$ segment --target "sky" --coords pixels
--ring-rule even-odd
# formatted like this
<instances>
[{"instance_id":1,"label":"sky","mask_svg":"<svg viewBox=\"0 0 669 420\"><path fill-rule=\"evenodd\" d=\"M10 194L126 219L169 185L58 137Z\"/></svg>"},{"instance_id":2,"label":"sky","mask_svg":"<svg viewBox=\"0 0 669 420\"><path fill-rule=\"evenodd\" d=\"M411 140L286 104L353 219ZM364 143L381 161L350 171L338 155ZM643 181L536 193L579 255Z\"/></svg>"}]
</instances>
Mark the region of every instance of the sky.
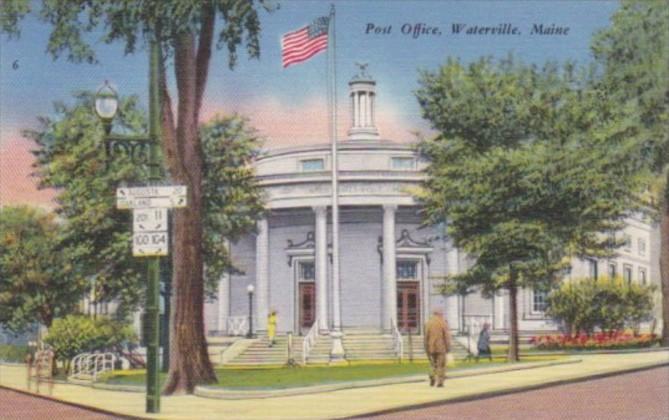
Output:
<instances>
[{"instance_id":1,"label":"sky","mask_svg":"<svg viewBox=\"0 0 669 420\"><path fill-rule=\"evenodd\" d=\"M382 138L402 142L414 140L413 131L429 132L429 124L422 119L414 93L418 86L419 70L434 71L451 56L468 63L482 56L506 57L510 52L528 64L570 60L586 65L592 58L589 47L593 33L609 25L611 16L618 6L618 1L530 1L510 0L488 1L384 1L341 0L334 2L336 10L336 67L339 122L338 139L345 139L349 124L348 82L357 72L356 62L369 63L368 72L377 82L376 122ZM72 93L79 90L96 90L108 79L121 95L138 94L146 107L148 84L148 55L144 47L132 55L125 55L122 44L103 44L98 33L90 38L97 52L99 63L93 65L68 63L63 57L55 61L45 53L51 26L31 17L23 21L20 39L0 38L0 204L31 204L50 207L53 191L37 191L35 178L30 176L33 144L20 136L23 129L37 127L37 116L51 114L53 101L71 101ZM280 43L282 34L301 28L317 17L328 15L331 2L316 0L277 0L280 7L272 13L261 12L260 59L251 59L244 53L240 54L238 65L230 71L225 50L214 51L201 115L204 121L216 114L240 113L248 117L264 138L268 148L327 142L326 65L325 54L320 54L306 62L282 69ZM517 34L453 34L452 29L455 24L484 27L517 27ZM534 24L568 29L566 35L540 35L531 33ZM435 33L413 36L416 26ZM172 96L176 95L172 82Z\"/></svg>"}]
</instances>

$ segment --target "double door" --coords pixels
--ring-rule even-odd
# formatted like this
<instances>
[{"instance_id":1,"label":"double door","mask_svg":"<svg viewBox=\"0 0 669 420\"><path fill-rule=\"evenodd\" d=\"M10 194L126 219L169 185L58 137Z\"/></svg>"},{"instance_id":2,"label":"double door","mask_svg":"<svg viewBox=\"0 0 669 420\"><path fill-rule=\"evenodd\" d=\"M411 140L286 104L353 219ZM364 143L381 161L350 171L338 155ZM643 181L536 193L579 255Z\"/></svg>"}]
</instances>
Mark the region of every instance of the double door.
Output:
<instances>
[{"instance_id":1,"label":"double door","mask_svg":"<svg viewBox=\"0 0 669 420\"><path fill-rule=\"evenodd\" d=\"M397 281L397 324L399 331L405 334L410 332L416 335L420 330L420 306L419 281Z\"/></svg>"},{"instance_id":2,"label":"double door","mask_svg":"<svg viewBox=\"0 0 669 420\"><path fill-rule=\"evenodd\" d=\"M299 318L298 322L300 333L304 334L307 333L314 323L316 318L316 305L315 282L300 282L299 285L298 300L299 304L298 306Z\"/></svg>"}]
</instances>

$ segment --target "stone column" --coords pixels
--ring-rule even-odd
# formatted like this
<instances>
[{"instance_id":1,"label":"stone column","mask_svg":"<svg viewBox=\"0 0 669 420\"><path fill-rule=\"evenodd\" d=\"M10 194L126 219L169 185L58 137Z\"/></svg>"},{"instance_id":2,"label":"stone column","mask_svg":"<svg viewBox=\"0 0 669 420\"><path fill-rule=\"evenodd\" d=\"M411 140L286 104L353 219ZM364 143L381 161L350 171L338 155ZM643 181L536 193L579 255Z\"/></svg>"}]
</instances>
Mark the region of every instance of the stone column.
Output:
<instances>
[{"instance_id":1,"label":"stone column","mask_svg":"<svg viewBox=\"0 0 669 420\"><path fill-rule=\"evenodd\" d=\"M449 322L450 329L454 330L458 330L461 323L459 319L460 315L458 295L451 295L446 298L446 316ZM448 274L455 275L459 273L459 251L451 242L449 245L449 249L447 255Z\"/></svg>"},{"instance_id":2,"label":"stone column","mask_svg":"<svg viewBox=\"0 0 669 420\"><path fill-rule=\"evenodd\" d=\"M505 307L506 303L504 298L504 294L502 291L498 291L493 295L494 307L495 312L494 315L494 325L491 327L494 329L504 329L506 324L505 319Z\"/></svg>"},{"instance_id":3,"label":"stone column","mask_svg":"<svg viewBox=\"0 0 669 420\"><path fill-rule=\"evenodd\" d=\"M315 278L316 284L318 327L320 332L326 332L328 329L328 316L327 285L328 262L327 253L327 206L318 206L313 208L316 216L315 237Z\"/></svg>"},{"instance_id":4,"label":"stone column","mask_svg":"<svg viewBox=\"0 0 669 420\"><path fill-rule=\"evenodd\" d=\"M257 224L258 233L256 239L256 264L255 305L254 318L253 322L256 330L261 331L266 331L267 325L267 318L269 310L269 238L268 223L267 219L260 219Z\"/></svg>"},{"instance_id":5,"label":"stone column","mask_svg":"<svg viewBox=\"0 0 669 420\"><path fill-rule=\"evenodd\" d=\"M224 272L219 281L217 292L218 313L217 322L217 330L225 334L228 334L227 325L230 309L230 276L228 271ZM225 246L230 254L230 246L229 241L225 240Z\"/></svg>"},{"instance_id":6,"label":"stone column","mask_svg":"<svg viewBox=\"0 0 669 420\"><path fill-rule=\"evenodd\" d=\"M397 207L396 205L383 205L384 212L383 221L383 277L384 297L383 326L385 330L390 330L391 326L391 317L396 326L397 297L396 282L396 252L395 247L396 243L395 236L395 214Z\"/></svg>"}]
</instances>

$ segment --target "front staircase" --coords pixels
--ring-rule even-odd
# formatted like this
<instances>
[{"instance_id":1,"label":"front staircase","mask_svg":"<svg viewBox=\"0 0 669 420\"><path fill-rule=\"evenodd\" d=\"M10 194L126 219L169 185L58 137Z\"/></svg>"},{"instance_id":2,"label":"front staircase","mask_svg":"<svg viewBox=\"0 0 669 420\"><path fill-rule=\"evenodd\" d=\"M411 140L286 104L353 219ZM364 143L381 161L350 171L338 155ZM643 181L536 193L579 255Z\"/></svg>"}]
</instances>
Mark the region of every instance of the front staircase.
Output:
<instances>
[{"instance_id":1,"label":"front staircase","mask_svg":"<svg viewBox=\"0 0 669 420\"><path fill-rule=\"evenodd\" d=\"M345 329L342 343L346 353L346 361L398 361L398 356L394 348L393 335L376 330L354 329ZM271 366L280 366L288 363L288 335L277 335L274 346L270 347L266 337L259 338L252 343L241 353L225 363L225 366L236 367ZM332 348L332 339L327 335L318 336L314 345L306 360L307 365L329 364L330 360L330 352ZM403 361L416 360L426 360L422 335L412 335L410 340L407 335L403 335ZM302 349L303 336L293 336L293 345L292 358L298 364L303 364ZM453 338L452 343L452 353L456 359L465 359L468 354L466 348Z\"/></svg>"}]
</instances>

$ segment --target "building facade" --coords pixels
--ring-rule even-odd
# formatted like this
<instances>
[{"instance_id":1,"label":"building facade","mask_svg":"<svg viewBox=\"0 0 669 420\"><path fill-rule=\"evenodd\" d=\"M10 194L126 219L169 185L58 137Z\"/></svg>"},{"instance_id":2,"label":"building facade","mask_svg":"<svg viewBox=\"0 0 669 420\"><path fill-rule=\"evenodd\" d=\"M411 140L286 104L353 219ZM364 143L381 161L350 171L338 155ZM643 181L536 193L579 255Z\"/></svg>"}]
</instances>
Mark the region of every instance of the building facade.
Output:
<instances>
[{"instance_id":1,"label":"building facade","mask_svg":"<svg viewBox=\"0 0 669 420\"><path fill-rule=\"evenodd\" d=\"M438 289L445 276L467 269L468 258L448 240L440 226L422 227L421 209L411 193L424 178L427 162L421 160L411 145L381 139L375 123L376 87L374 80L363 72L349 82L351 127L346 140L338 142L340 281L337 301L331 274L331 146L326 144L271 150L256 161L256 171L260 184L266 193L267 216L258 223L258 232L229 245L233 260L242 273L224 275L220 282L217 297L205 306L205 323L211 335L242 335L248 330L249 312L248 286L253 285L253 327L256 332L264 332L268 314L274 310L278 313L278 331L305 334L314 324L322 334L332 329L334 312L340 312L343 329L363 329L385 331L395 328L419 334L433 307L443 308L452 330L462 330L471 322L490 322L495 330L506 330L508 323L508 298L503 292L487 299L476 293L465 296L443 296ZM608 261L573 261L572 278L613 274L643 283L660 277L651 261L657 261L654 231L648 221L631 219L623 234L630 240L615 259ZM546 293L524 290L520 293L519 312L520 329L528 331L554 330L558 326L544 315Z\"/></svg>"}]
</instances>

